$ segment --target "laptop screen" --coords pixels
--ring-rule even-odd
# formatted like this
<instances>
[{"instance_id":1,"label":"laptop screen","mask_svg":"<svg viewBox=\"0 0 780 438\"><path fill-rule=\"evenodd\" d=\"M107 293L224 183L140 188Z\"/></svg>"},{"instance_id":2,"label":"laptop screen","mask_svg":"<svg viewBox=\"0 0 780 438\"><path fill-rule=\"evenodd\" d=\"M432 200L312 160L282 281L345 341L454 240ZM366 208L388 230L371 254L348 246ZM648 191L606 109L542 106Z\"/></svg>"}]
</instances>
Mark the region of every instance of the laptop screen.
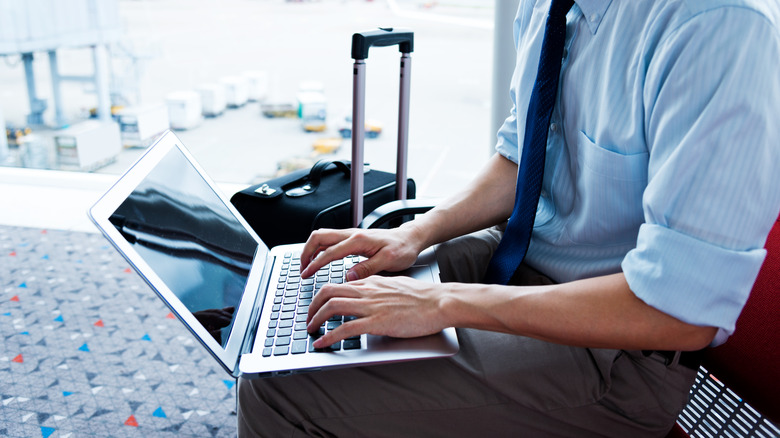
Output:
<instances>
[{"instance_id":1,"label":"laptop screen","mask_svg":"<svg viewBox=\"0 0 780 438\"><path fill-rule=\"evenodd\" d=\"M235 217L178 148L172 148L113 213L109 220L140 256L154 271L223 348L226 346L258 244Z\"/></svg>"}]
</instances>

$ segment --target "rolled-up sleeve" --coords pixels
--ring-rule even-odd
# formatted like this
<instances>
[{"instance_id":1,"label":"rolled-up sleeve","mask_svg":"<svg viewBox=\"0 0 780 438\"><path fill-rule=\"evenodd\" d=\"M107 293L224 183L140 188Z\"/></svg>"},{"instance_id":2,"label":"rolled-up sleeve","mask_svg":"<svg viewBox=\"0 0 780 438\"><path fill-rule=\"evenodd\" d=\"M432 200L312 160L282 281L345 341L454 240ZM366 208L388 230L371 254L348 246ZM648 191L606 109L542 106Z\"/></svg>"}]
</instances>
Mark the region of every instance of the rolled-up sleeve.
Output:
<instances>
[{"instance_id":1,"label":"rolled-up sleeve","mask_svg":"<svg viewBox=\"0 0 780 438\"><path fill-rule=\"evenodd\" d=\"M780 46L776 27L761 15L751 11L732 7L705 11L695 16L660 43L647 67L644 100L646 118L645 127L650 153L647 187L643 196L644 223L640 228L636 247L623 260L622 269L633 292L646 303L683 321L696 325L717 327L726 334L731 334L765 257L763 245L780 209L780 183L777 176L780 165L780 78L774 66L780 65Z\"/></svg>"},{"instance_id":2,"label":"rolled-up sleeve","mask_svg":"<svg viewBox=\"0 0 780 438\"><path fill-rule=\"evenodd\" d=\"M623 265L627 280L633 291L646 303L675 317L695 325L720 327L729 333L733 332L734 324L749 295L750 287L754 282L766 254L765 250L759 249L741 251L723 248L656 224L643 224L640 229L637 248L629 253L624 260Z\"/></svg>"},{"instance_id":3,"label":"rolled-up sleeve","mask_svg":"<svg viewBox=\"0 0 780 438\"><path fill-rule=\"evenodd\" d=\"M513 108L512 113L506 120L498 132L498 136L496 147L496 151L503 156L513 162L518 163L519 161L519 152L517 140L517 121Z\"/></svg>"}]
</instances>

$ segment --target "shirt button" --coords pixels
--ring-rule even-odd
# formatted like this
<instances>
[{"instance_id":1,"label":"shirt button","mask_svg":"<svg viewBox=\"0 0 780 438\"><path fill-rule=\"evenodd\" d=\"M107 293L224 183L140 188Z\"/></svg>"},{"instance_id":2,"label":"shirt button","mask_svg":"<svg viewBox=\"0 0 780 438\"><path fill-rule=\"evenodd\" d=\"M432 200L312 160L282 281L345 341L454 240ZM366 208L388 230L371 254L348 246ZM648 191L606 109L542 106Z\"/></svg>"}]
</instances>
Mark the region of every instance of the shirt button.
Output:
<instances>
[{"instance_id":1,"label":"shirt button","mask_svg":"<svg viewBox=\"0 0 780 438\"><path fill-rule=\"evenodd\" d=\"M551 123L550 128L551 131L556 132L557 132L559 127L557 123Z\"/></svg>"}]
</instances>

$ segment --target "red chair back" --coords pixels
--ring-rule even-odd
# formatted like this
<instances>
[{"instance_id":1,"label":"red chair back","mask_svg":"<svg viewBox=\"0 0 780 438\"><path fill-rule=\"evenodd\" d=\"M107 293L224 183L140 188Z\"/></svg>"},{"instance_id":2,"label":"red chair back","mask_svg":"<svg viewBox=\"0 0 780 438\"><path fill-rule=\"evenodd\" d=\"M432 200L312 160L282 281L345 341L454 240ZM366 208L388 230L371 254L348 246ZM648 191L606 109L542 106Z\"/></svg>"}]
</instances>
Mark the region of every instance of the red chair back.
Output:
<instances>
[{"instance_id":1,"label":"red chair back","mask_svg":"<svg viewBox=\"0 0 780 438\"><path fill-rule=\"evenodd\" d=\"M767 256L748 300L736 324L736 330L726 343L718 347L706 350L702 365L719 380L767 418L777 423L780 418L780 405L777 398L780 393L780 219L779 217L766 242Z\"/></svg>"},{"instance_id":2,"label":"red chair back","mask_svg":"<svg viewBox=\"0 0 780 438\"><path fill-rule=\"evenodd\" d=\"M714 377L758 411L767 419L776 423L780 420L780 405L777 401L777 396L780 392L780 220L779 217L766 241L767 255L747 302L737 322L735 331L725 344L715 348L705 350L702 365ZM696 418L695 428L701 427L700 421L706 421L703 415L685 416L686 411L696 411L700 409L688 406L680 418L684 423ZM678 422L665 438L688 438L689 436ZM710 397L697 397L701 390L698 378L691 398L700 404L703 400L709 400L708 405L716 402ZM711 433L731 420L722 418L720 422L708 422Z\"/></svg>"}]
</instances>

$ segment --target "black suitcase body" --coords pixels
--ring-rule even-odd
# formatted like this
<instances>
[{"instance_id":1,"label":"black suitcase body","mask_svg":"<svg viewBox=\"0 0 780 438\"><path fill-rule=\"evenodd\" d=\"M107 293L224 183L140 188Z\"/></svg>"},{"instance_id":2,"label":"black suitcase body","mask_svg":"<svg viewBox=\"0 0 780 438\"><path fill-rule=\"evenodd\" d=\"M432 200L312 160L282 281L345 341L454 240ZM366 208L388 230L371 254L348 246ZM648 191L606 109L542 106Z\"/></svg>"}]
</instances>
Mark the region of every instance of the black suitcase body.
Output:
<instances>
[{"instance_id":1,"label":"black suitcase body","mask_svg":"<svg viewBox=\"0 0 780 438\"><path fill-rule=\"evenodd\" d=\"M312 184L311 170L307 169L296 171L282 177L249 187L233 195L231 202L247 220L255 231L269 247L285 244L305 242L312 230L323 228L348 228L351 222L350 179L349 161L339 161L339 167L333 163L320 161L312 170L317 170L317 166L325 164L318 187L313 191L303 188ZM371 170L364 175L365 194L363 203L366 211L371 211L396 199L396 174L375 170ZM415 198L416 188L413 179L407 179L407 193L410 198ZM294 195L304 191L311 192L303 196Z\"/></svg>"},{"instance_id":2,"label":"black suitcase body","mask_svg":"<svg viewBox=\"0 0 780 438\"><path fill-rule=\"evenodd\" d=\"M320 228L346 228L359 226L364 217L364 211L369 212L393 200L413 199L416 194L415 182L407 177L409 98L411 59L410 54L413 49L413 33L406 29L379 29L354 34L352 39L353 81L352 161L319 161L310 169L305 169L249 187L233 195L231 202L254 230L269 247L283 244L304 242L313 230ZM397 173L368 170L364 165L363 154L365 131L365 63L370 47L398 45L401 53Z\"/></svg>"}]
</instances>

